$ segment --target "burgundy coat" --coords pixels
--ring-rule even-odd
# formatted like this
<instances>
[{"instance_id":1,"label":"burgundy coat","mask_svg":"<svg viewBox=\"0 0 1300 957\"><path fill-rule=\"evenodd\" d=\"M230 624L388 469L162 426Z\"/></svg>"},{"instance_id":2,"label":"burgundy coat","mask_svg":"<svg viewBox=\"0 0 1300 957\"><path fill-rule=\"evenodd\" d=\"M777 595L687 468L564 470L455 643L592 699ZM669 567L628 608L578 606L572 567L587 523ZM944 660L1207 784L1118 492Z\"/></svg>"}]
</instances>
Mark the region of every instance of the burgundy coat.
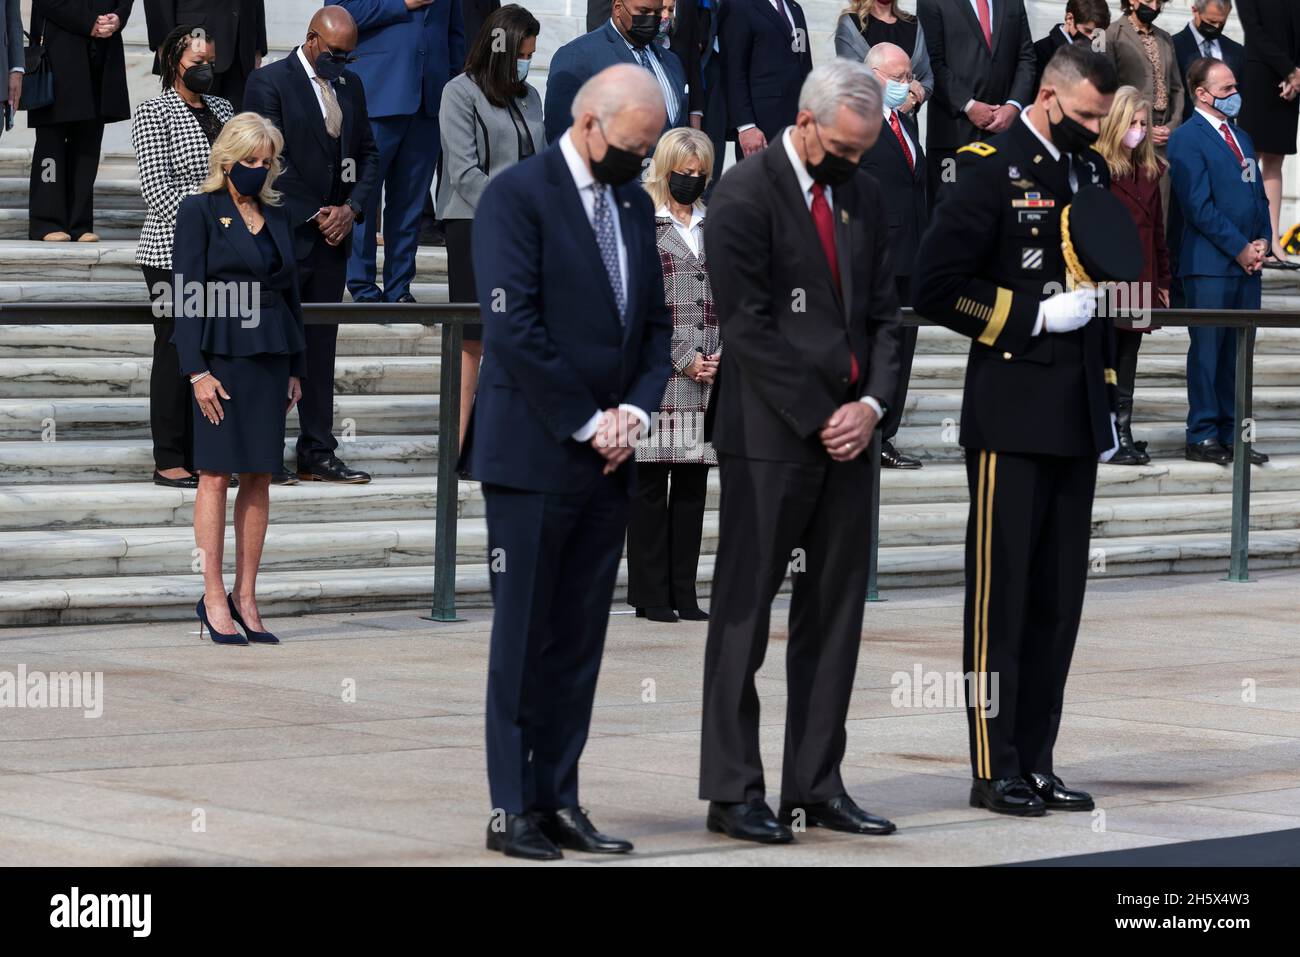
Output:
<instances>
[{"instance_id":1,"label":"burgundy coat","mask_svg":"<svg viewBox=\"0 0 1300 957\"><path fill-rule=\"evenodd\" d=\"M1142 304L1155 308L1159 305L1154 298L1156 289L1169 289L1171 282L1171 271L1164 227L1164 213L1159 190L1159 178L1150 179L1139 168L1126 177L1112 177L1110 189L1125 205L1138 228L1143 255L1143 265L1139 280L1142 289L1150 289L1151 302ZM1159 326L1151 324L1140 331L1152 331ZM1165 166L1161 163L1161 176L1168 175ZM1117 321L1117 327L1125 328L1127 324Z\"/></svg>"}]
</instances>

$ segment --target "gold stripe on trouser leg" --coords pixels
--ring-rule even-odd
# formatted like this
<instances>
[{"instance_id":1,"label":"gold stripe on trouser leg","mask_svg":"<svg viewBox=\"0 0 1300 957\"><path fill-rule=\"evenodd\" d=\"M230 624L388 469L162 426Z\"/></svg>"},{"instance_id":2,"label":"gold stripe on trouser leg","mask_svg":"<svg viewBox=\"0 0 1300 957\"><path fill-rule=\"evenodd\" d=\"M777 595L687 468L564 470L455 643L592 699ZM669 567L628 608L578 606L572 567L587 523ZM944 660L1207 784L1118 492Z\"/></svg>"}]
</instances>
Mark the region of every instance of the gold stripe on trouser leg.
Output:
<instances>
[{"instance_id":1,"label":"gold stripe on trouser leg","mask_svg":"<svg viewBox=\"0 0 1300 957\"><path fill-rule=\"evenodd\" d=\"M987 697L988 687L989 604L991 588L991 550L994 497L996 474L997 452L989 453L987 483L986 522L983 563L985 568L984 583L984 593L981 612L983 637L979 667L982 705L979 718L983 725L983 735L984 749L983 757L985 778L991 778L991 767L987 721Z\"/></svg>"},{"instance_id":2,"label":"gold stripe on trouser leg","mask_svg":"<svg viewBox=\"0 0 1300 957\"><path fill-rule=\"evenodd\" d=\"M980 717L982 690L978 669L982 637L982 619L981 610L983 594L985 569L983 557L985 529L985 489L988 451L981 450L980 455L976 497L975 593L971 611L973 634L972 665L975 680L976 712L973 723L976 740L976 759L975 772L977 777L984 777L984 730L981 726Z\"/></svg>"}]
</instances>

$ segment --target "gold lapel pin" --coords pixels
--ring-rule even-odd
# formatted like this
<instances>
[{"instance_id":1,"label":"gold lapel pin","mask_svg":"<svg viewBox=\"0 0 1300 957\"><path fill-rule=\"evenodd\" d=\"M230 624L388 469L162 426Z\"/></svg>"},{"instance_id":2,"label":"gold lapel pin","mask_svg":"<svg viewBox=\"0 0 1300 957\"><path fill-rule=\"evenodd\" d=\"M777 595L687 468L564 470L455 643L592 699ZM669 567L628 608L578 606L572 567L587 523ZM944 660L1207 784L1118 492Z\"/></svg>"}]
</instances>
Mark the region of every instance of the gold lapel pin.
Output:
<instances>
[{"instance_id":1,"label":"gold lapel pin","mask_svg":"<svg viewBox=\"0 0 1300 957\"><path fill-rule=\"evenodd\" d=\"M229 228L232 222L232 218L228 217L220 217L219 221L220 221L224 228Z\"/></svg>"},{"instance_id":2,"label":"gold lapel pin","mask_svg":"<svg viewBox=\"0 0 1300 957\"><path fill-rule=\"evenodd\" d=\"M1041 162L1043 158L1041 154L1037 154L1033 159L1033 163L1037 164Z\"/></svg>"}]
</instances>

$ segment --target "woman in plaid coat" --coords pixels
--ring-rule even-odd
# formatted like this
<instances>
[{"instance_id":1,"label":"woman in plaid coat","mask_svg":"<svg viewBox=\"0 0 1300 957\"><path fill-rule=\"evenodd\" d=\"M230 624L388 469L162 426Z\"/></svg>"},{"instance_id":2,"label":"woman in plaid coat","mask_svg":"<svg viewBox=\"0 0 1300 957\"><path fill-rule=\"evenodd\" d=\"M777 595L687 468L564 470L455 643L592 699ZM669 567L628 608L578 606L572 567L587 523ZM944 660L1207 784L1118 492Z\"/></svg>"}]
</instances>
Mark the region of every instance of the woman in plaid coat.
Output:
<instances>
[{"instance_id":1,"label":"woman in plaid coat","mask_svg":"<svg viewBox=\"0 0 1300 957\"><path fill-rule=\"evenodd\" d=\"M718 464L713 448L703 438L704 417L722 349L702 240L704 208L700 200L713 168L713 145L703 133L689 128L672 129L659 140L645 185L655 204L657 242L664 274L665 300L675 323L671 344L673 372L668 381L654 428L636 449L636 487L632 497L628 534L628 603L637 608L637 615L655 621L708 620L695 595L709 466Z\"/></svg>"}]
</instances>

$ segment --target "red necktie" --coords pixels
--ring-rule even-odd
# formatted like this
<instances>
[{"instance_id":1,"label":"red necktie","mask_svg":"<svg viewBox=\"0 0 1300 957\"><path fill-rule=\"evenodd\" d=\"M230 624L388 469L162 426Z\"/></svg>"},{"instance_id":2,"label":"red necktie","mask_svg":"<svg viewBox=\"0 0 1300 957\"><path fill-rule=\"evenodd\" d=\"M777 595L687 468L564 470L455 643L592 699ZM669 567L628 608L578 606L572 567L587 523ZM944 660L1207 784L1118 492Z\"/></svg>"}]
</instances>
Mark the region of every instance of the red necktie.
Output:
<instances>
[{"instance_id":1,"label":"red necktie","mask_svg":"<svg viewBox=\"0 0 1300 957\"><path fill-rule=\"evenodd\" d=\"M1221 124L1220 129L1224 137L1227 144L1237 158L1239 165L1245 166L1246 162L1243 154L1235 140L1228 124L1225 122Z\"/></svg>"},{"instance_id":2,"label":"red necktie","mask_svg":"<svg viewBox=\"0 0 1300 957\"><path fill-rule=\"evenodd\" d=\"M977 0L978 13L980 26L989 50L992 51L993 45L991 33L991 14L988 0Z\"/></svg>"},{"instance_id":3,"label":"red necktie","mask_svg":"<svg viewBox=\"0 0 1300 957\"><path fill-rule=\"evenodd\" d=\"M909 167L909 171L914 171L914 159L902 132L896 109L890 111L890 125L894 133L898 140L903 153Z\"/></svg>"},{"instance_id":4,"label":"red necktie","mask_svg":"<svg viewBox=\"0 0 1300 957\"><path fill-rule=\"evenodd\" d=\"M833 217L829 204L825 197L824 186L818 182L812 186L813 199L811 206L812 217L837 290L842 291L834 233ZM851 366L850 385L857 381L859 371L856 357L851 352Z\"/></svg>"}]
</instances>

